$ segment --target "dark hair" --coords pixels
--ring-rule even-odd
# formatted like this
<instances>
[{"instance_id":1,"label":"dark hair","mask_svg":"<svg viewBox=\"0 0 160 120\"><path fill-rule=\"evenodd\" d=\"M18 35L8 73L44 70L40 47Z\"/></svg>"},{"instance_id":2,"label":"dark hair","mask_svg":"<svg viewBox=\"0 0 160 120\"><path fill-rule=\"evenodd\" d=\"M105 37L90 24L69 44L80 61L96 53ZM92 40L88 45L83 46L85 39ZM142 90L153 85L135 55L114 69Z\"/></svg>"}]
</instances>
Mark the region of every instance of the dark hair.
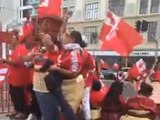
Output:
<instances>
[{"instance_id":1,"label":"dark hair","mask_svg":"<svg viewBox=\"0 0 160 120\"><path fill-rule=\"evenodd\" d=\"M72 39L73 37L75 39L75 43L77 43L83 48L87 46L87 44L82 40L82 36L80 32L78 31L71 31L70 35Z\"/></svg>"},{"instance_id":2,"label":"dark hair","mask_svg":"<svg viewBox=\"0 0 160 120\"><path fill-rule=\"evenodd\" d=\"M100 91L102 86L101 82L97 80L95 81L93 81L92 90L95 91Z\"/></svg>"},{"instance_id":3,"label":"dark hair","mask_svg":"<svg viewBox=\"0 0 160 120\"><path fill-rule=\"evenodd\" d=\"M150 96L152 94L153 88L152 86L144 82L142 84L141 82L140 91L139 89L138 93L143 95L146 96Z\"/></svg>"},{"instance_id":4,"label":"dark hair","mask_svg":"<svg viewBox=\"0 0 160 120\"><path fill-rule=\"evenodd\" d=\"M112 105L116 105L117 107L120 106L121 106L121 102L120 101L119 96L122 95L123 85L123 83L119 81L114 81L116 82L113 82L107 94L104 99L103 104L102 108L103 107L107 107Z\"/></svg>"}]
</instances>

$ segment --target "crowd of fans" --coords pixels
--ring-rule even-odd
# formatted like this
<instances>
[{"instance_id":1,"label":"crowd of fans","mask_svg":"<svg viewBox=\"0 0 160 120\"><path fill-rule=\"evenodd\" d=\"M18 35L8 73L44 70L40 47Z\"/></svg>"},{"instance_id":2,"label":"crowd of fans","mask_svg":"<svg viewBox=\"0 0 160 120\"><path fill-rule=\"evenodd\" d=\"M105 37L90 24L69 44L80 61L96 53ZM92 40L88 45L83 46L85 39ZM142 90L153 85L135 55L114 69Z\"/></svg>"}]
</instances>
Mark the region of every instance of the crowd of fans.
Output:
<instances>
[{"instance_id":1,"label":"crowd of fans","mask_svg":"<svg viewBox=\"0 0 160 120\"><path fill-rule=\"evenodd\" d=\"M104 84L99 73L101 69L94 58L85 48L86 44L82 39L81 33L77 31L68 31L61 19L52 18L51 16L47 16L42 19L42 17L37 25L38 31L36 29L32 29L23 39L19 39L18 34L15 30L13 33L13 37L11 43L11 48L12 52L8 58L9 59L1 59L1 64L8 64L8 70L7 78L10 88L10 93L14 108L14 111L6 116L15 119L25 119L29 120L33 119L42 120L73 120L80 119L89 120L93 119L102 120L137 120L139 119L152 120L159 116L159 105L160 107L159 97L157 92L159 88L159 61L154 70L150 76L151 83L149 84L145 81L146 77L142 77L134 78L134 76L126 78L131 82L138 81L139 87L135 88L137 95L127 99L122 94L124 84L126 79L123 75L123 71L119 68L117 68L117 73L114 77L114 80L110 87Z\"/></svg>"}]
</instances>

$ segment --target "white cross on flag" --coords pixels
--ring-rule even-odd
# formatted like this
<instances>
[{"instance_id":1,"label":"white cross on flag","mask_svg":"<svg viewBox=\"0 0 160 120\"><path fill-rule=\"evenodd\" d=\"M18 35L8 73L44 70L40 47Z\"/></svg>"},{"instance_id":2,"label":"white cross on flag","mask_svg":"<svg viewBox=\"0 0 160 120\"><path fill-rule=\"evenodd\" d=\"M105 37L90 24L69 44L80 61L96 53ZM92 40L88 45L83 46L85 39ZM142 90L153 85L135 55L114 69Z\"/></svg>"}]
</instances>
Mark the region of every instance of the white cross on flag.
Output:
<instances>
[{"instance_id":1,"label":"white cross on flag","mask_svg":"<svg viewBox=\"0 0 160 120\"><path fill-rule=\"evenodd\" d=\"M138 60L134 66L129 70L129 75L133 77L134 78L138 78L143 72L144 74L144 72L146 69L146 65L143 59L139 59L141 60Z\"/></svg>"},{"instance_id":2,"label":"white cross on flag","mask_svg":"<svg viewBox=\"0 0 160 120\"><path fill-rule=\"evenodd\" d=\"M130 53L136 45L141 44L143 41L143 39L137 31L123 20L122 19L111 12L109 11L106 16L106 18L104 22L103 26L101 30L100 38L102 42L102 46L101 49L104 50L108 50L110 49L115 51L121 55L121 56L125 56L130 54Z\"/></svg>"}]
</instances>

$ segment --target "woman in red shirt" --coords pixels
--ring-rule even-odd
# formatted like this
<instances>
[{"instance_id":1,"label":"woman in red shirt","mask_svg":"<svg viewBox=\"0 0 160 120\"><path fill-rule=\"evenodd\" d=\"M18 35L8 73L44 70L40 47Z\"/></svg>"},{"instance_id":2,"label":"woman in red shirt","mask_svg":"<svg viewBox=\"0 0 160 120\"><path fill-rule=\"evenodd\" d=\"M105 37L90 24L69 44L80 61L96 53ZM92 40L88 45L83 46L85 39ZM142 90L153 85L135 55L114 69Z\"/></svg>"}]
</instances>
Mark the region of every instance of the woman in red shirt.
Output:
<instances>
[{"instance_id":1,"label":"woman in red shirt","mask_svg":"<svg viewBox=\"0 0 160 120\"><path fill-rule=\"evenodd\" d=\"M90 105L90 90L93 83L93 81L99 80L99 77L97 69L96 70L95 60L91 54L86 50L84 48L88 45L82 40L82 36L80 32L78 31L72 31L70 34L71 38L75 41L74 42L79 44L81 48L81 57L83 60L81 64L82 64L81 70L80 72L83 76L85 80L85 86L84 86L85 88L83 94L82 105L83 103L83 112L85 119L86 120L92 119L91 118L90 112L91 114Z\"/></svg>"},{"instance_id":2,"label":"woman in red shirt","mask_svg":"<svg viewBox=\"0 0 160 120\"><path fill-rule=\"evenodd\" d=\"M81 72L82 66L82 50L81 46L77 43L75 43L74 38L65 32L66 33L63 33L61 41L63 46L63 50L62 50L60 55L59 56L57 64L51 66L50 69L52 71L56 71L60 73L66 79L73 79L77 77ZM68 120L75 120L75 116L73 111L71 107L68 102L65 98L62 92L62 84L63 80L58 84L61 84L61 86L59 86L59 88L52 93L53 96L60 107L65 119Z\"/></svg>"},{"instance_id":3,"label":"woman in red shirt","mask_svg":"<svg viewBox=\"0 0 160 120\"><path fill-rule=\"evenodd\" d=\"M27 55L28 51L23 43L19 43L12 52L11 57L10 55L11 60L3 59L3 62L9 65L9 74L8 79L10 80L11 90L11 96L14 106L15 109L17 113L14 117L15 118L25 118L25 109L24 92L24 88L27 84L29 77L30 73L29 69L25 66L23 60L22 62L21 57Z\"/></svg>"}]
</instances>

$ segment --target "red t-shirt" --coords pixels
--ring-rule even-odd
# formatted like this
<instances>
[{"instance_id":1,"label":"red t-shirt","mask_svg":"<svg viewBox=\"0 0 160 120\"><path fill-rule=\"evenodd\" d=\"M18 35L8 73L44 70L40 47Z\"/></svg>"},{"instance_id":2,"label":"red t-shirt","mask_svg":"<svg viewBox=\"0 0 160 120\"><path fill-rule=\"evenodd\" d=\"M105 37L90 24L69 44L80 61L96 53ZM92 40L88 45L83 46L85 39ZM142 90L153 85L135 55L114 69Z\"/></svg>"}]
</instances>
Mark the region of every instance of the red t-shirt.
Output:
<instances>
[{"instance_id":1,"label":"red t-shirt","mask_svg":"<svg viewBox=\"0 0 160 120\"><path fill-rule=\"evenodd\" d=\"M54 53L48 52L46 54L47 57L55 63L53 64L56 64L58 60L58 58L61 52L59 51L55 51Z\"/></svg>"},{"instance_id":2,"label":"red t-shirt","mask_svg":"<svg viewBox=\"0 0 160 120\"><path fill-rule=\"evenodd\" d=\"M102 104L105 97L109 90L109 87L107 86L103 86L105 87L102 87L100 91L91 91L90 94L90 100L92 107L100 107Z\"/></svg>"},{"instance_id":3,"label":"red t-shirt","mask_svg":"<svg viewBox=\"0 0 160 120\"><path fill-rule=\"evenodd\" d=\"M40 54L42 55L41 58L42 56L42 60L36 61L38 60L33 60L34 64L37 65L43 65L43 64L47 58L48 59L52 60L56 65L58 57L60 53L59 49L58 51L57 49L54 53L48 52L49 51ZM33 81L34 69L31 69L30 72L30 78L29 83L33 83ZM38 47L36 47L32 50L37 53L38 56L38 53L40 53L38 49ZM38 59L36 58L37 56L35 55L35 59Z\"/></svg>"},{"instance_id":4,"label":"red t-shirt","mask_svg":"<svg viewBox=\"0 0 160 120\"><path fill-rule=\"evenodd\" d=\"M30 69L30 74L28 82L29 84L33 84L33 81L34 69Z\"/></svg>"},{"instance_id":5,"label":"red t-shirt","mask_svg":"<svg viewBox=\"0 0 160 120\"><path fill-rule=\"evenodd\" d=\"M8 65L7 66L8 70L7 75L7 81L10 85L12 83L12 79L10 78L10 74L12 73L10 73L12 70L12 66ZM11 60L11 55L10 56L9 54L8 59Z\"/></svg>"},{"instance_id":6,"label":"red t-shirt","mask_svg":"<svg viewBox=\"0 0 160 120\"><path fill-rule=\"evenodd\" d=\"M9 70L9 80L11 80L10 82L13 86L18 87L23 86L27 84L29 79L30 71L24 64L24 63L20 58L20 56L26 56L28 53L28 51L24 45L21 44L16 47L18 48L14 48L16 49L12 51L11 60L15 62L18 65L10 65Z\"/></svg>"},{"instance_id":7,"label":"red t-shirt","mask_svg":"<svg viewBox=\"0 0 160 120\"><path fill-rule=\"evenodd\" d=\"M93 81L95 80L99 80L98 74L96 70L95 61L95 60L91 54L90 56L90 54L87 50L83 49L83 52L82 57L83 61L82 65L83 65L81 72L82 76L83 75L85 79L85 87L93 86L92 85Z\"/></svg>"},{"instance_id":8,"label":"red t-shirt","mask_svg":"<svg viewBox=\"0 0 160 120\"><path fill-rule=\"evenodd\" d=\"M81 71L82 67L82 60L80 50L65 50L62 52L61 53L58 59L58 63L57 63L59 67L64 69L69 70L73 72L77 72L79 73Z\"/></svg>"}]
</instances>

